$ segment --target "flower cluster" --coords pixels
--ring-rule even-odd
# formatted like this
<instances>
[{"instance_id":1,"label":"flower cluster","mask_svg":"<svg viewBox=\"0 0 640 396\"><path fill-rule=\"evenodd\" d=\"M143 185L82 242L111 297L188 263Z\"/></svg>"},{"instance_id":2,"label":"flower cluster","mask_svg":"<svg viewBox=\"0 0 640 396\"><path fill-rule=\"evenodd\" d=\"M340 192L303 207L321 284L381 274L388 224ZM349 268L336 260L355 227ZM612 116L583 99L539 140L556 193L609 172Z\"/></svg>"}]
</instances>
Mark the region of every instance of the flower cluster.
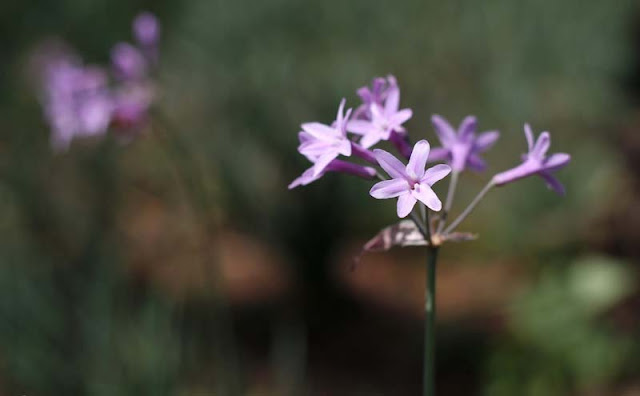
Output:
<instances>
[{"instance_id":1,"label":"flower cluster","mask_svg":"<svg viewBox=\"0 0 640 396\"><path fill-rule=\"evenodd\" d=\"M524 125L529 151L522 157L522 163L513 168L495 175L479 195L460 216L445 229L446 214L450 209L459 174L466 170L483 171L487 167L481 155L493 146L499 138L499 131L477 132L477 119L473 116L466 116L457 129L439 115L432 115L432 123L441 146L432 148L427 140L420 140L413 147L410 143L405 123L412 117L412 109L400 109L400 89L394 76L374 79L370 87L363 87L356 91L362 102L354 111L345 108L345 98L341 101L335 121L329 124L314 122L302 124L299 139L298 151L312 163L311 167L289 185L290 189L316 181L328 172L342 172L368 179L380 179L370 190L371 197L378 199L397 198L397 214L401 219L411 214L418 201L433 212L440 212L438 232L444 241L490 188L507 184L531 175L540 175L551 189L560 194L564 194L564 187L550 174L569 164L570 156L564 153L546 155L550 145L549 132L543 132L535 143L529 124ZM432 185L450 174L452 176L445 207L432 189ZM372 148L383 141L389 141L409 163L405 164L388 151ZM425 237L437 231L423 224ZM391 179L384 177L380 171L370 165L379 166ZM363 164L352 161L355 157L370 164ZM427 163L444 162L428 168ZM337 159L343 157L350 160Z\"/></svg>"},{"instance_id":2,"label":"flower cluster","mask_svg":"<svg viewBox=\"0 0 640 396\"><path fill-rule=\"evenodd\" d=\"M148 111L154 99L154 89L151 75L157 63L160 26L154 15L146 12L137 16L133 22L133 30L135 45L123 42L115 45L111 52L111 64L108 68L86 64L70 49L61 46L44 48L39 56L38 67L41 79L41 90L40 97L46 118L51 128L51 144L55 150L66 150L74 138L104 135L111 126L120 138L131 138L133 132L140 130L145 123Z\"/></svg>"}]
</instances>

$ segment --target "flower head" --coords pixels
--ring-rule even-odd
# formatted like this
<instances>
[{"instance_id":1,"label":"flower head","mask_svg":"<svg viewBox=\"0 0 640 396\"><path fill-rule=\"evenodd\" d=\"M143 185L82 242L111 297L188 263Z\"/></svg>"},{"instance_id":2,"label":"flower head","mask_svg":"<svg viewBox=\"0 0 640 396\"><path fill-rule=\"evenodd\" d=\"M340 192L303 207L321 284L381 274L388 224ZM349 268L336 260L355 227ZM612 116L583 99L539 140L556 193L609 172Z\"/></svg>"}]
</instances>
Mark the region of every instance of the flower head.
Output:
<instances>
[{"instance_id":1,"label":"flower head","mask_svg":"<svg viewBox=\"0 0 640 396\"><path fill-rule=\"evenodd\" d=\"M370 110L372 104L376 104L380 106L383 106L386 99L390 92L398 87L397 81L395 77L390 75L385 78L380 77L374 78L371 84L371 87L367 86L363 86L357 90L357 94L361 98L362 103L354 112L353 119L371 119L371 114Z\"/></svg>"},{"instance_id":2,"label":"flower head","mask_svg":"<svg viewBox=\"0 0 640 396\"><path fill-rule=\"evenodd\" d=\"M440 164L425 170L427 160L429 156L430 146L426 140L421 140L415 144L409 161L406 166L391 154L383 150L375 149L374 153L379 164L393 179L380 182L374 185L370 191L371 196L378 199L398 198L397 207L397 213L400 218L406 217L412 210L418 200L425 204L430 210L439 211L443 206L431 186L448 175L451 171L451 166Z\"/></svg>"},{"instance_id":3,"label":"flower head","mask_svg":"<svg viewBox=\"0 0 640 396\"><path fill-rule=\"evenodd\" d=\"M479 171L484 170L486 166L484 161L480 156L481 153L487 150L495 143L499 136L497 131L484 132L476 137L477 119L472 116L467 116L461 123L457 131L442 117L438 115L433 115L432 122L442 146L443 147L433 149L431 154L430 161L439 161L444 160L450 163L454 171L462 171L467 167Z\"/></svg>"},{"instance_id":4,"label":"flower head","mask_svg":"<svg viewBox=\"0 0 640 396\"><path fill-rule=\"evenodd\" d=\"M528 147L528 153L523 155L523 162L519 166L495 175L492 179L495 185L500 186L520 179L532 175L537 175L543 178L547 184L549 188L562 195L565 193L564 187L551 173L564 167L569 163L571 158L569 154L565 153L555 153L548 156L546 154L550 146L550 136L548 132L542 132L536 142L529 125L525 124L524 129Z\"/></svg>"},{"instance_id":5,"label":"flower head","mask_svg":"<svg viewBox=\"0 0 640 396\"><path fill-rule=\"evenodd\" d=\"M312 175L317 178L320 175L330 162L337 158L339 155L350 156L352 152L351 143L347 137L346 132L346 125L351 113L351 109L344 113L345 99L341 100L336 119L331 126L317 122L306 123L301 125L302 130L299 134L300 146L299 144L298 151L314 163Z\"/></svg>"},{"instance_id":6,"label":"flower head","mask_svg":"<svg viewBox=\"0 0 640 396\"><path fill-rule=\"evenodd\" d=\"M399 110L400 92L394 78L394 84L389 87L385 92L384 102L380 103L377 99L382 94L376 94L370 93L369 116L365 119L351 120L346 127L348 131L362 136L360 143L364 148L368 148L376 144L381 140L389 140L393 132L400 133L405 131L402 124L412 117L412 109L406 109Z\"/></svg>"},{"instance_id":7,"label":"flower head","mask_svg":"<svg viewBox=\"0 0 640 396\"><path fill-rule=\"evenodd\" d=\"M111 58L115 76L123 80L140 79L147 77L148 67L148 62L144 55L137 47L125 42L121 42L114 46L111 51Z\"/></svg>"},{"instance_id":8,"label":"flower head","mask_svg":"<svg viewBox=\"0 0 640 396\"><path fill-rule=\"evenodd\" d=\"M96 136L106 133L110 120L113 107L112 98L107 86L107 75L101 68L83 65L77 57L68 50L57 50L53 52L46 52L53 49L45 49L42 58L41 70L42 84L41 100L47 120L51 128L51 143L55 150L66 150L74 138L84 136Z\"/></svg>"},{"instance_id":9,"label":"flower head","mask_svg":"<svg viewBox=\"0 0 640 396\"><path fill-rule=\"evenodd\" d=\"M144 47L152 47L157 45L160 35L160 25L155 15L149 12L142 12L133 20L133 28L134 36L139 44Z\"/></svg>"}]
</instances>

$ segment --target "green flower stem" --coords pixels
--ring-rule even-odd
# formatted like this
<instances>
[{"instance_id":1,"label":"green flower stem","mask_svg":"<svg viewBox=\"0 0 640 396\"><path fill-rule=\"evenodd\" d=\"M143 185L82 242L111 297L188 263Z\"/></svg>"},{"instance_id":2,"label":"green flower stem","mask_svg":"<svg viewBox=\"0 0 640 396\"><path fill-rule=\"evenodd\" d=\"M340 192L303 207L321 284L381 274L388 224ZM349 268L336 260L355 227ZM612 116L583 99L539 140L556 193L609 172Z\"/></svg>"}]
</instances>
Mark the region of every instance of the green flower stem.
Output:
<instances>
[{"instance_id":1,"label":"green flower stem","mask_svg":"<svg viewBox=\"0 0 640 396\"><path fill-rule=\"evenodd\" d=\"M423 389L423 396L435 396L435 354L436 336L435 332L436 314L436 266L439 247L429 246L427 248L426 277L425 310L424 358Z\"/></svg>"},{"instance_id":2,"label":"green flower stem","mask_svg":"<svg viewBox=\"0 0 640 396\"><path fill-rule=\"evenodd\" d=\"M459 173L458 171L452 171L448 191L445 203L444 208L441 215L437 231L437 233L441 233L444 228L449 211L450 212L453 202L458 181Z\"/></svg>"},{"instance_id":3,"label":"green flower stem","mask_svg":"<svg viewBox=\"0 0 640 396\"><path fill-rule=\"evenodd\" d=\"M472 201L469 205L444 231L444 235L451 233L473 210L477 204L481 201L491 188L495 186L493 180L490 180L485 186Z\"/></svg>"}]
</instances>

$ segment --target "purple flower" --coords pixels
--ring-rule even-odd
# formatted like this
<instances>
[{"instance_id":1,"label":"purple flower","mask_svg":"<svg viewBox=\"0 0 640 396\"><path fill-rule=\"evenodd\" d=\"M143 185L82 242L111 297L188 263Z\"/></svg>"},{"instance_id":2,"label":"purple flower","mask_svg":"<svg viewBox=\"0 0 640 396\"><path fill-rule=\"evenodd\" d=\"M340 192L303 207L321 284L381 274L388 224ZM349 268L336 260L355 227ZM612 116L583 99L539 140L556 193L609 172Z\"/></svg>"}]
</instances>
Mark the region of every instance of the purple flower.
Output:
<instances>
[{"instance_id":1,"label":"purple flower","mask_svg":"<svg viewBox=\"0 0 640 396\"><path fill-rule=\"evenodd\" d=\"M557 193L562 195L566 192L563 186L551 173L560 169L567 165L570 161L570 155L565 153L557 153L545 156L550 146L550 136L548 132L542 132L534 144L534 137L529 125L525 124L524 129L528 147L528 153L523 155L523 163L516 167L501 173L495 175L492 180L495 185L499 186L536 174L544 179L548 187Z\"/></svg>"},{"instance_id":2,"label":"purple flower","mask_svg":"<svg viewBox=\"0 0 640 396\"><path fill-rule=\"evenodd\" d=\"M77 137L102 135L106 132L110 122L113 106L111 95L108 89L106 73L101 68L82 65L75 55L69 52L63 51L57 53L43 54L42 87L41 99L46 117L51 127L51 143L55 150L66 150L72 140Z\"/></svg>"},{"instance_id":3,"label":"purple flower","mask_svg":"<svg viewBox=\"0 0 640 396\"><path fill-rule=\"evenodd\" d=\"M123 80L141 79L147 77L148 67L148 61L138 48L128 43L123 42L115 45L111 51L111 59L115 75L119 78Z\"/></svg>"},{"instance_id":4,"label":"purple flower","mask_svg":"<svg viewBox=\"0 0 640 396\"><path fill-rule=\"evenodd\" d=\"M431 187L435 183L448 175L451 171L451 166L440 164L425 170L427 160L429 156L430 146L426 140L421 140L415 145L409 160L406 166L391 154L383 150L375 149L374 153L379 164L393 179L376 183L369 192L371 196L378 199L398 198L397 207L397 213L400 218L406 217L412 210L418 200L425 204L430 210L439 211L443 205Z\"/></svg>"},{"instance_id":5,"label":"purple flower","mask_svg":"<svg viewBox=\"0 0 640 396\"><path fill-rule=\"evenodd\" d=\"M399 109L400 92L398 87L394 86L388 90L387 96L382 106L378 103L370 103L370 119L352 120L347 125L347 131L361 135L360 145L365 148L369 148L377 143L381 140L389 140L393 132L399 133L403 133L405 130L402 124L412 117L412 109Z\"/></svg>"},{"instance_id":6,"label":"purple flower","mask_svg":"<svg viewBox=\"0 0 640 396\"><path fill-rule=\"evenodd\" d=\"M314 168L313 166L305 171L302 175L289 184L288 188L291 189L309 184L319 179L327 172L336 172L345 173L367 179L373 179L376 174L376 170L373 168L359 165L337 159L333 159L318 175L314 174Z\"/></svg>"},{"instance_id":7,"label":"purple flower","mask_svg":"<svg viewBox=\"0 0 640 396\"><path fill-rule=\"evenodd\" d=\"M353 115L353 119L370 119L371 117L370 109L372 104L376 104L382 107L390 91L398 87L395 76L389 75L386 79L381 77L374 78L372 82L371 87L365 86L358 89L357 92L363 103L356 109Z\"/></svg>"},{"instance_id":8,"label":"purple flower","mask_svg":"<svg viewBox=\"0 0 640 396\"><path fill-rule=\"evenodd\" d=\"M135 130L139 129L144 126L148 118L148 113L154 99L153 85L143 82L137 83L130 83L117 87L113 95L113 104L112 125L120 131Z\"/></svg>"},{"instance_id":9,"label":"purple flower","mask_svg":"<svg viewBox=\"0 0 640 396\"><path fill-rule=\"evenodd\" d=\"M442 146L443 147L433 149L429 161L446 161L450 163L454 171L461 172L467 167L477 171L481 171L485 169L486 165L480 154L488 149L495 143L499 136L497 131L486 132L476 136L476 132L477 122L475 117L471 116L467 116L461 123L457 131L442 117L438 115L432 115L432 122Z\"/></svg>"},{"instance_id":10,"label":"purple flower","mask_svg":"<svg viewBox=\"0 0 640 396\"><path fill-rule=\"evenodd\" d=\"M112 124L119 132L137 130L144 126L148 118L148 112L155 98L153 82L150 73L156 61L156 48L159 35L159 24L155 16L149 13L142 13L136 17L133 23L133 32L139 47L128 43L119 43L114 46L111 53L112 63L115 76L119 79L119 84L114 87L114 108Z\"/></svg>"},{"instance_id":11,"label":"purple flower","mask_svg":"<svg viewBox=\"0 0 640 396\"><path fill-rule=\"evenodd\" d=\"M157 45L160 35L160 25L155 15L149 12L142 12L133 20L133 28L134 36L139 44L144 47L153 47Z\"/></svg>"},{"instance_id":12,"label":"purple flower","mask_svg":"<svg viewBox=\"0 0 640 396\"><path fill-rule=\"evenodd\" d=\"M316 122L306 123L301 125L303 130L299 134L300 146L299 144L298 151L314 163L313 170L313 176L318 177L332 160L336 159L340 155L351 156L352 150L351 143L347 137L346 132L346 125L351 112L351 108L344 114L345 99L342 99L340 104L335 122L331 126Z\"/></svg>"}]
</instances>

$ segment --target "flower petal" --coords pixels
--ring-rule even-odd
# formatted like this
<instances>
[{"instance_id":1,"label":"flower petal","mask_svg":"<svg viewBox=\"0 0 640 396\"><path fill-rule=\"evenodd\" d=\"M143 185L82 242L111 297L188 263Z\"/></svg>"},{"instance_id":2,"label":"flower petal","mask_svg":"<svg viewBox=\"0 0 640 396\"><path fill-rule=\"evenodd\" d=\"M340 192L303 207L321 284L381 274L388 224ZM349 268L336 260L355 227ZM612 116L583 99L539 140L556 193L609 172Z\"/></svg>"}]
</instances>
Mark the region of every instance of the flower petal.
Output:
<instances>
[{"instance_id":1,"label":"flower petal","mask_svg":"<svg viewBox=\"0 0 640 396\"><path fill-rule=\"evenodd\" d=\"M423 176L425 172L426 163L429 156L430 148L429 143L425 140L421 140L415 144L408 163L406 167L406 171L410 178L416 180L420 180Z\"/></svg>"},{"instance_id":2,"label":"flower petal","mask_svg":"<svg viewBox=\"0 0 640 396\"><path fill-rule=\"evenodd\" d=\"M385 102L384 106L384 110L385 114L389 115L393 114L397 112L399 107L400 93L399 88L396 86L389 88L387 96Z\"/></svg>"},{"instance_id":3,"label":"flower petal","mask_svg":"<svg viewBox=\"0 0 640 396\"><path fill-rule=\"evenodd\" d=\"M317 177L320 173L324 171L328 164L338 156L338 152L328 152L318 157L313 167L313 175Z\"/></svg>"},{"instance_id":4,"label":"flower petal","mask_svg":"<svg viewBox=\"0 0 640 396\"><path fill-rule=\"evenodd\" d=\"M486 163L479 155L471 153L467 158L467 164L466 162L467 167L475 171L480 172L485 170L486 168Z\"/></svg>"},{"instance_id":5,"label":"flower petal","mask_svg":"<svg viewBox=\"0 0 640 396\"><path fill-rule=\"evenodd\" d=\"M337 135L337 131L330 126L317 122L311 122L309 123L305 123L301 125L302 129L309 134L318 139L326 140Z\"/></svg>"},{"instance_id":6,"label":"flower petal","mask_svg":"<svg viewBox=\"0 0 640 396\"><path fill-rule=\"evenodd\" d=\"M530 126L527 122L524 126L524 131L528 146L528 150L530 153L533 149L534 143L534 137Z\"/></svg>"},{"instance_id":7,"label":"flower petal","mask_svg":"<svg viewBox=\"0 0 640 396\"><path fill-rule=\"evenodd\" d=\"M412 117L412 110L410 109L403 109L390 116L390 124L394 125L399 126L408 120Z\"/></svg>"},{"instance_id":8,"label":"flower petal","mask_svg":"<svg viewBox=\"0 0 640 396\"><path fill-rule=\"evenodd\" d=\"M546 172L540 172L538 175L544 179L548 187L555 192L560 195L565 195L566 192L564 186L553 176Z\"/></svg>"},{"instance_id":9,"label":"flower petal","mask_svg":"<svg viewBox=\"0 0 640 396\"><path fill-rule=\"evenodd\" d=\"M453 144L456 140L456 132L448 122L442 117L438 115L433 115L431 120L435 130L443 146L447 147Z\"/></svg>"},{"instance_id":10,"label":"flower petal","mask_svg":"<svg viewBox=\"0 0 640 396\"><path fill-rule=\"evenodd\" d=\"M458 131L458 136L460 140L467 141L472 137L476 130L477 124L477 120L475 116L468 116L463 119L460 125Z\"/></svg>"},{"instance_id":11,"label":"flower petal","mask_svg":"<svg viewBox=\"0 0 640 396\"><path fill-rule=\"evenodd\" d=\"M404 164L391 154L386 151L379 149L374 150L374 155L380 166L393 178L407 179L407 176Z\"/></svg>"},{"instance_id":12,"label":"flower petal","mask_svg":"<svg viewBox=\"0 0 640 396\"><path fill-rule=\"evenodd\" d=\"M359 143L363 148L368 149L376 144L381 140L382 140L382 136L375 132L365 134Z\"/></svg>"},{"instance_id":13,"label":"flower petal","mask_svg":"<svg viewBox=\"0 0 640 396\"><path fill-rule=\"evenodd\" d=\"M430 186L424 183L421 183L412 190L412 196L419 200L423 203L430 209L434 211L440 211L442 207L442 203Z\"/></svg>"},{"instance_id":14,"label":"flower petal","mask_svg":"<svg viewBox=\"0 0 640 396\"><path fill-rule=\"evenodd\" d=\"M549 133L545 131L540 134L532 151L532 154L536 157L540 159L544 158L550 146L550 137Z\"/></svg>"},{"instance_id":15,"label":"flower petal","mask_svg":"<svg viewBox=\"0 0 640 396\"><path fill-rule=\"evenodd\" d=\"M373 124L369 121L361 120L352 120L347 123L347 128L346 126L347 131L360 135L364 135L370 132L374 128Z\"/></svg>"},{"instance_id":16,"label":"flower petal","mask_svg":"<svg viewBox=\"0 0 640 396\"><path fill-rule=\"evenodd\" d=\"M371 188L370 193L371 196L377 199L385 199L397 197L401 195L410 191L409 185L406 180L402 179L390 179L392 180L387 180L377 183Z\"/></svg>"},{"instance_id":17,"label":"flower petal","mask_svg":"<svg viewBox=\"0 0 640 396\"><path fill-rule=\"evenodd\" d=\"M343 124L344 118L345 120L344 113L344 108L346 103L346 99L342 97L336 117L336 123L337 127L338 127Z\"/></svg>"},{"instance_id":18,"label":"flower petal","mask_svg":"<svg viewBox=\"0 0 640 396\"><path fill-rule=\"evenodd\" d=\"M421 184L425 184L431 186L440 180L444 178L450 173L452 168L448 165L443 164L439 164L430 168L425 171L423 176L420 181Z\"/></svg>"},{"instance_id":19,"label":"flower petal","mask_svg":"<svg viewBox=\"0 0 640 396\"><path fill-rule=\"evenodd\" d=\"M481 134L476 138L474 147L475 151L482 152L486 151L493 146L499 137L499 131L488 131L490 132L485 132Z\"/></svg>"},{"instance_id":20,"label":"flower petal","mask_svg":"<svg viewBox=\"0 0 640 396\"><path fill-rule=\"evenodd\" d=\"M412 194L407 192L406 194L403 194L398 197L397 206L397 213L398 217L403 218L407 216L413 209L417 200Z\"/></svg>"},{"instance_id":21,"label":"flower petal","mask_svg":"<svg viewBox=\"0 0 640 396\"><path fill-rule=\"evenodd\" d=\"M438 147L436 148L432 148L429 155L428 162L449 161L451 160L451 153L449 149L442 147Z\"/></svg>"},{"instance_id":22,"label":"flower petal","mask_svg":"<svg viewBox=\"0 0 640 396\"><path fill-rule=\"evenodd\" d=\"M290 190L299 186L303 186L309 184L314 181L320 178L324 174L322 173L314 176L314 168L312 167L303 172L304 173L289 184L288 189Z\"/></svg>"},{"instance_id":23,"label":"flower petal","mask_svg":"<svg viewBox=\"0 0 640 396\"><path fill-rule=\"evenodd\" d=\"M544 163L544 167L545 171L554 171L560 169L565 166L570 162L571 158L570 154L564 153L554 153L547 158Z\"/></svg>"}]
</instances>

